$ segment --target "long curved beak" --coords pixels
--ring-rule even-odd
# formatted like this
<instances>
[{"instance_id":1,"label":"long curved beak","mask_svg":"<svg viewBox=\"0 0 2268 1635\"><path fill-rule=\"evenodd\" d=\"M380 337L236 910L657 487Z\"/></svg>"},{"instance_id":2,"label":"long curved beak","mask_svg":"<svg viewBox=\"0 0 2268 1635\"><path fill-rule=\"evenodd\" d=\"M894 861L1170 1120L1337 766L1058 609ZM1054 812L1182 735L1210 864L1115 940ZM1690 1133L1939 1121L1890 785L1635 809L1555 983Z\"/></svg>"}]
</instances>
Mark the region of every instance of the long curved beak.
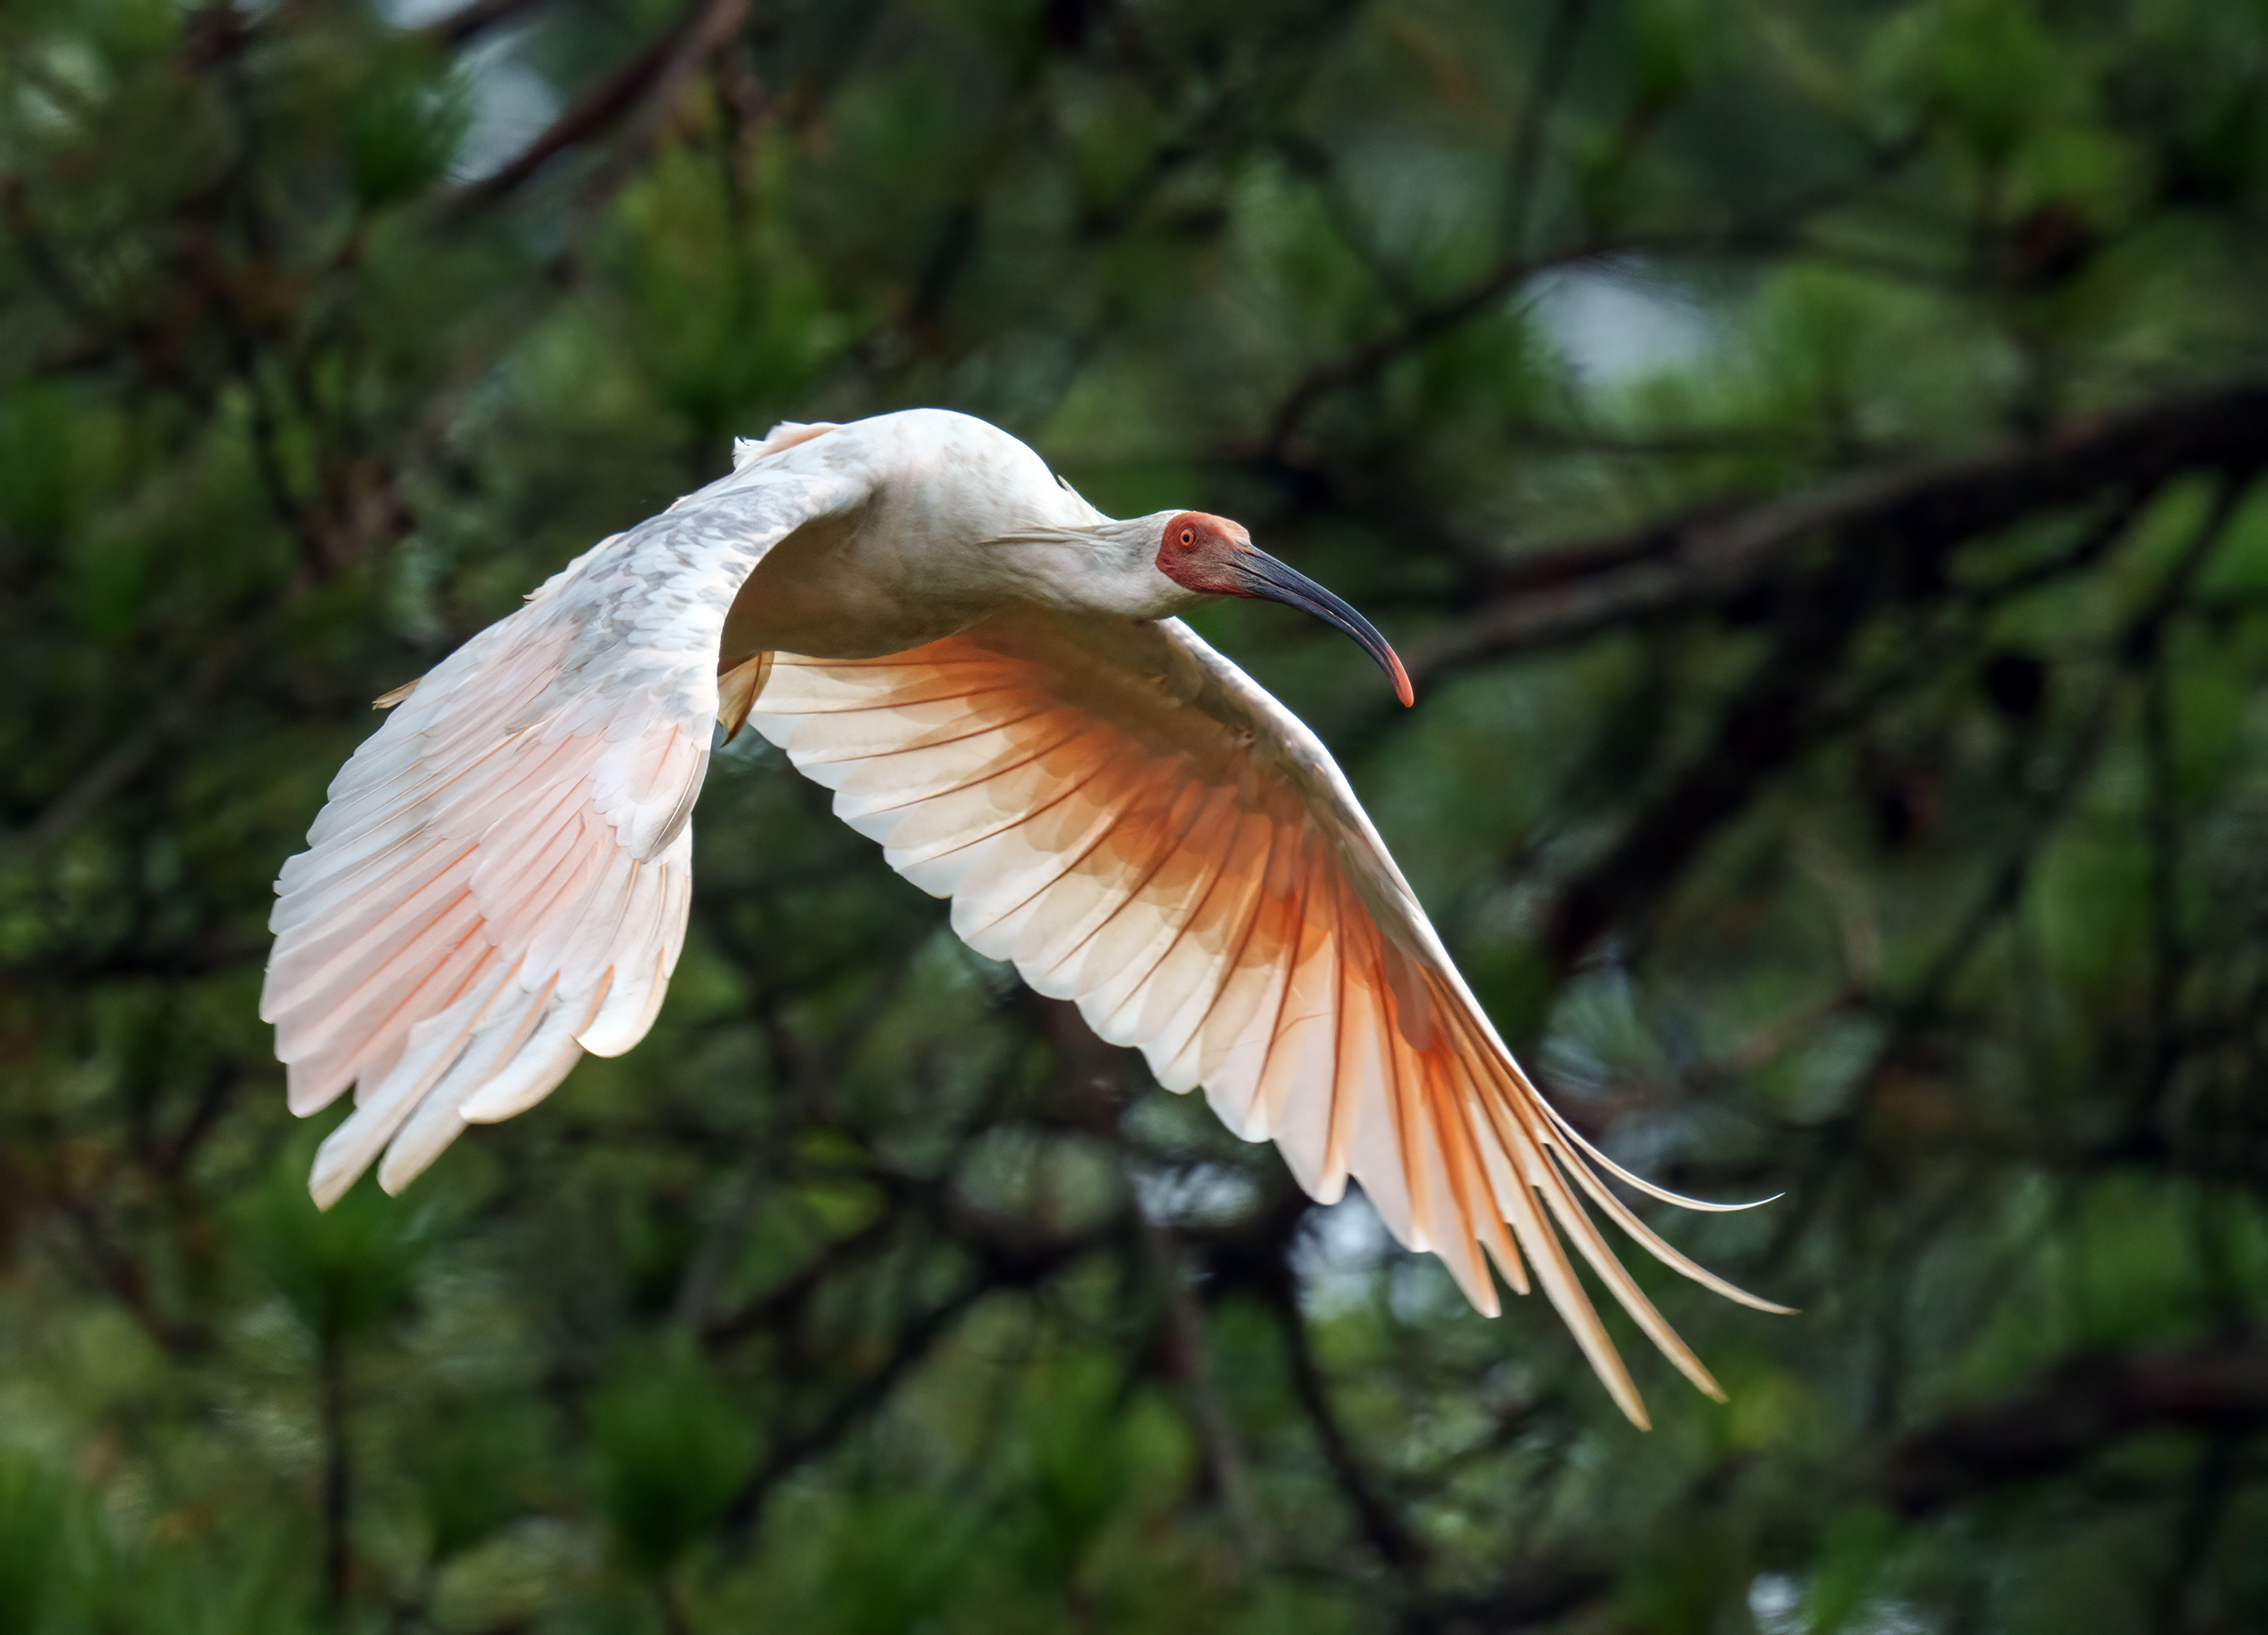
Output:
<instances>
[{"instance_id":1,"label":"long curved beak","mask_svg":"<svg viewBox=\"0 0 2268 1635\"><path fill-rule=\"evenodd\" d=\"M1386 639L1367 619L1341 598L1302 573L1255 547L1245 546L1232 556L1233 570L1240 583L1239 593L1253 598L1272 600L1302 609L1342 630L1359 643L1390 677L1400 703L1406 707L1414 703L1414 693L1404 667Z\"/></svg>"}]
</instances>

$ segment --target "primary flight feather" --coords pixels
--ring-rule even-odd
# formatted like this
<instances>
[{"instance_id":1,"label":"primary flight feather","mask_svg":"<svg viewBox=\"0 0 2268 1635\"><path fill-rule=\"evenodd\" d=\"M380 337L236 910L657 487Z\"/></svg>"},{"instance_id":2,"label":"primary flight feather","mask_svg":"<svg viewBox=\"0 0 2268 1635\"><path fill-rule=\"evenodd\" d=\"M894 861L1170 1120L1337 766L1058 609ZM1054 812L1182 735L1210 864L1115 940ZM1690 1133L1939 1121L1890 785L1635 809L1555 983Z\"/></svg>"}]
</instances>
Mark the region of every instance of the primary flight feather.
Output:
<instances>
[{"instance_id":1,"label":"primary flight feather","mask_svg":"<svg viewBox=\"0 0 2268 1635\"><path fill-rule=\"evenodd\" d=\"M1397 1240L1439 1254L1479 1311L1498 1310L1488 1260L1516 1292L1539 1282L1625 1413L1644 1425L1645 1409L1565 1250L1564 1237L1680 1370L1713 1396L1716 1384L1616 1259L1587 1203L1675 1270L1739 1301L1778 1311L1693 1264L1634 1216L1600 1172L1681 1204L1597 1153L1536 1092L1474 999L1333 761L1308 729L1174 616L1223 593L1300 606L1355 637L1410 699L1399 660L1362 615L1214 516L1174 512L1117 522L1091 508L1008 433L960 414L917 409L840 426L788 425L740 448L732 474L578 558L506 617L385 702L394 712L337 775L304 851L283 868L261 1015L275 1024L294 1113L313 1113L354 1086L356 1109L321 1145L309 1185L326 1207L375 1160L382 1187L399 1191L469 1123L509 1118L547 1095L585 1053L621 1054L650 1029L681 947L689 905L690 819L717 722L770 738L907 879L951 902L955 932L1047 994L1072 1001L1101 1038L1138 1049L1168 1089L1197 1089L1242 1138L1275 1140L1302 1188L1328 1203L1355 1178Z\"/></svg>"}]
</instances>

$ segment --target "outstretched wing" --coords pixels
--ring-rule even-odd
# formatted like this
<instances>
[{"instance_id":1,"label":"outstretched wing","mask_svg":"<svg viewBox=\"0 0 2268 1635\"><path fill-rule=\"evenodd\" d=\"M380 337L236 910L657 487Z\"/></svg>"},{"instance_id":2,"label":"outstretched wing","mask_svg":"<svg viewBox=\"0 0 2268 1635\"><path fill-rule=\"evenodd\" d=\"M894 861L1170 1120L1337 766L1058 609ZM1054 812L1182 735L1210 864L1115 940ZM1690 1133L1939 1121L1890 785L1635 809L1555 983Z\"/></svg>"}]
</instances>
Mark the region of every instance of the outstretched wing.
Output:
<instances>
[{"instance_id":1,"label":"outstretched wing","mask_svg":"<svg viewBox=\"0 0 2268 1635\"><path fill-rule=\"evenodd\" d=\"M275 1025L294 1113L317 1111L353 1083L357 1108L321 1145L309 1185L327 1208L384 1149L380 1184L398 1191L470 1123L505 1118L547 1095L585 1051L618 1055L649 1030L681 946L689 902L690 814L709 761L720 630L735 593L767 549L801 523L858 503L865 485L821 458L767 459L817 432L745 450L734 474L585 555L404 692L392 715L338 774L303 851L284 865L261 1013Z\"/></svg>"},{"instance_id":2,"label":"outstretched wing","mask_svg":"<svg viewBox=\"0 0 2268 1635\"><path fill-rule=\"evenodd\" d=\"M1563 1233L1656 1344L1705 1392L1719 1388L1616 1258L1584 1199L1668 1265L1738 1301L1778 1311L1699 1268L1656 1235L1604 1184L1601 1169L1663 1197L1592 1149L1539 1095L1474 1000L1334 762L1311 732L1177 621L1145 624L1027 610L907 653L866 661L821 661L779 654L748 718L807 775L836 791L836 813L883 845L891 865L933 895L952 897L954 929L982 954L1011 961L1040 992L1072 1000L1101 1038L1140 1049L1161 1084L1179 1092L1203 1086L1212 1108L1244 1139L1274 1138L1300 1183L1318 1200L1335 1201L1351 1174L1400 1241L1439 1253L1478 1310L1498 1310L1482 1252L1524 1293L1530 1267L1620 1405L1642 1426L1644 1406L1563 1248Z\"/></svg>"}]
</instances>

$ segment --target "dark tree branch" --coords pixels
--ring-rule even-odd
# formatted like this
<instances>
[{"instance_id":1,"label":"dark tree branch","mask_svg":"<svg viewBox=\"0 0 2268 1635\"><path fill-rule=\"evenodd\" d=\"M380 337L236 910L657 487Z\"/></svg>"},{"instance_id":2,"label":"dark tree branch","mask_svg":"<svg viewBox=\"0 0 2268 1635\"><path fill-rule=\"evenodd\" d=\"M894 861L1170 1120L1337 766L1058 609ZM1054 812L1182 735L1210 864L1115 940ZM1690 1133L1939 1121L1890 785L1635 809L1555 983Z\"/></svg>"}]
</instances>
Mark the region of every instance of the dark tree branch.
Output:
<instances>
[{"instance_id":1,"label":"dark tree branch","mask_svg":"<svg viewBox=\"0 0 2268 1635\"><path fill-rule=\"evenodd\" d=\"M353 1570L350 1529L352 1497L352 1469L347 1427L348 1389L347 1362L343 1338L328 1329L319 1337L319 1414L323 1451L322 1487L323 1583L325 1605L335 1618L343 1613L349 1601Z\"/></svg>"},{"instance_id":2,"label":"dark tree branch","mask_svg":"<svg viewBox=\"0 0 2268 1635\"><path fill-rule=\"evenodd\" d=\"M189 1112L179 1131L156 1152L151 1167L166 1181L178 1181L207 1137L210 1134L247 1078L242 1061L228 1057L208 1072Z\"/></svg>"},{"instance_id":3,"label":"dark tree branch","mask_svg":"<svg viewBox=\"0 0 2268 1635\"><path fill-rule=\"evenodd\" d=\"M1415 312L1374 338L1305 372L1286 393L1259 447L1281 460L1293 449L1307 418L1323 401L1344 391L1368 385L1400 360L1482 313L1540 272L1614 258L1786 250L1800 244L1799 229L1805 217L1848 195L1850 182L1839 180L1834 186L1789 204L1778 213L1706 230L1659 235L1590 236L1550 253L1531 256L1511 255L1462 289ZM1913 150L1911 142L1900 142L1875 151L1859 180L1873 179L1897 168ZM1823 259L1833 259L1833 251L1815 250Z\"/></svg>"},{"instance_id":4,"label":"dark tree branch","mask_svg":"<svg viewBox=\"0 0 2268 1635\"><path fill-rule=\"evenodd\" d=\"M1565 85L1588 7L1588 0L1557 0L1539 48L1535 70L1522 109L1512 151L1503 214L1501 244L1504 254L1515 256L1526 247L1535 211L1550 117Z\"/></svg>"},{"instance_id":5,"label":"dark tree branch","mask_svg":"<svg viewBox=\"0 0 2268 1635\"><path fill-rule=\"evenodd\" d=\"M744 1539L755 1533L768 1499L782 1481L802 1465L830 1449L887 1399L901 1381L925 1359L937 1342L993 1287L988 1279L979 1276L942 1302L925 1310L896 1334L888 1352L879 1366L852 1383L808 1425L782 1435L739 1488L723 1513L720 1526L727 1535Z\"/></svg>"},{"instance_id":6,"label":"dark tree branch","mask_svg":"<svg viewBox=\"0 0 2268 1635\"><path fill-rule=\"evenodd\" d=\"M425 38L451 49L461 48L477 38L533 9L542 0L474 0L458 10L423 26L419 33Z\"/></svg>"},{"instance_id":7,"label":"dark tree branch","mask_svg":"<svg viewBox=\"0 0 2268 1635\"><path fill-rule=\"evenodd\" d=\"M1607 1594L1616 1586L1616 1574L1598 1563L1553 1558L1516 1559L1498 1586L1489 1594L1453 1598L1427 1608L1412 1627L1441 1635L1517 1635L1521 1631L1557 1625L1563 1618Z\"/></svg>"},{"instance_id":8,"label":"dark tree branch","mask_svg":"<svg viewBox=\"0 0 2268 1635\"><path fill-rule=\"evenodd\" d=\"M2189 1495L2176 1532L2176 1553L2161 1575L2156 1602L2158 1627L2168 1631L2195 1628L2189 1617L2199 1591L2209 1581L2200 1571L2211 1556L2230 1505L2242 1487L2245 1448L2238 1437L2211 1437L2199 1451Z\"/></svg>"},{"instance_id":9,"label":"dark tree branch","mask_svg":"<svg viewBox=\"0 0 2268 1635\"><path fill-rule=\"evenodd\" d=\"M1349 195L1335 156L1326 145L1296 130L1278 136L1276 148L1287 167L1310 182L1319 203L1341 241L1395 309L1408 313L1423 305L1407 277L1380 248L1364 225L1358 205Z\"/></svg>"},{"instance_id":10,"label":"dark tree branch","mask_svg":"<svg viewBox=\"0 0 2268 1635\"><path fill-rule=\"evenodd\" d=\"M1204 1470L1248 1560L1264 1557L1268 1540L1250 1486L1248 1461L1215 1374L1201 1301L1184 1254L1183 1234L1132 1202L1127 1206L1164 1304L1160 1362L1181 1396L1201 1452ZM1071 1003L1026 991L1018 1000L1054 1047L1062 1069L1064 1098L1074 1111L1074 1124L1114 1143L1125 1106L1124 1088L1135 1063L1135 1051L1106 1043L1092 1032ZM1123 1169L1126 1150L1119 1146L1122 1182L1130 1201L1135 1195L1133 1178Z\"/></svg>"},{"instance_id":11,"label":"dark tree branch","mask_svg":"<svg viewBox=\"0 0 2268 1635\"><path fill-rule=\"evenodd\" d=\"M691 13L681 33L678 34L632 130L632 151L649 148L702 69L728 46L747 16L750 0L709 0Z\"/></svg>"},{"instance_id":12,"label":"dark tree branch","mask_svg":"<svg viewBox=\"0 0 2268 1635\"><path fill-rule=\"evenodd\" d=\"M821 1289L872 1251L887 1242L900 1222L887 1212L868 1225L826 1246L784 1283L747 1301L725 1315L704 1323L700 1331L703 1344L712 1347L727 1346L756 1333L790 1323L806 1307Z\"/></svg>"},{"instance_id":13,"label":"dark tree branch","mask_svg":"<svg viewBox=\"0 0 2268 1635\"><path fill-rule=\"evenodd\" d=\"M1423 680L1463 665L1575 641L1615 625L1723 602L1748 588L1786 551L1809 537L1888 534L1945 549L1992 534L2030 516L2080 504L2109 491L2151 490L2183 473L2215 470L2243 476L2268 465L2268 382L2249 382L2210 393L2167 399L2116 415L2085 420L2043 438L1915 468L1862 474L1800 494L1732 510L1721 503L1634 530L1538 552L1505 563L1487 608L1418 644L1406 655L1412 677Z\"/></svg>"},{"instance_id":14,"label":"dark tree branch","mask_svg":"<svg viewBox=\"0 0 2268 1635\"><path fill-rule=\"evenodd\" d=\"M455 195L454 208L463 211L495 203L518 191L561 153L599 137L625 122L649 99L658 109L665 107L702 58L722 45L745 14L748 0L696 0L664 35L570 107L521 153L491 174L467 185Z\"/></svg>"},{"instance_id":15,"label":"dark tree branch","mask_svg":"<svg viewBox=\"0 0 2268 1635\"><path fill-rule=\"evenodd\" d=\"M2214 1436L2250 1434L2268 1426L2268 1338L2254 1333L2173 1350L2076 1359L2050 1370L2032 1385L1993 1403L1959 1412L1902 1439L1888 1455L1880 1478L1880 1491L1893 1506L1910 1516L1923 1516L2013 1483L2053 1475L2088 1459L2121 1438L2153 1428L2183 1429Z\"/></svg>"},{"instance_id":16,"label":"dark tree branch","mask_svg":"<svg viewBox=\"0 0 2268 1635\"><path fill-rule=\"evenodd\" d=\"M132 731L65 786L28 826L14 836L0 837L26 851L36 851L55 843L106 801L141 775L176 732L201 718L208 702L237 677L250 652L250 626L247 623L212 637L192 674Z\"/></svg>"},{"instance_id":17,"label":"dark tree branch","mask_svg":"<svg viewBox=\"0 0 2268 1635\"><path fill-rule=\"evenodd\" d=\"M976 1242L977 1269L951 1296L922 1310L896 1331L881 1362L849 1384L806 1425L780 1435L726 1505L718 1526L727 1536L746 1540L759 1525L764 1506L779 1484L800 1467L830 1451L887 1401L898 1386L969 1311L992 1293L1032 1287L1108 1241L1112 1226L1041 1241L1009 1235Z\"/></svg>"},{"instance_id":18,"label":"dark tree branch","mask_svg":"<svg viewBox=\"0 0 2268 1635\"><path fill-rule=\"evenodd\" d=\"M85 1196L77 1191L57 1190L44 1199L54 1218L68 1227L70 1242L82 1265L93 1275L145 1336L171 1357L180 1360L205 1351L213 1337L205 1324L195 1317L178 1318L163 1308L142 1263L132 1248L118 1241Z\"/></svg>"},{"instance_id":19,"label":"dark tree branch","mask_svg":"<svg viewBox=\"0 0 2268 1635\"><path fill-rule=\"evenodd\" d=\"M2105 685L2083 719L2063 770L2035 798L2018 841L1985 896L1938 958L1932 961L1912 997L1902 1007L1903 1033L1939 1009L1947 992L1992 925L2017 900L2038 849L2084 787L2110 731L2114 711L2130 672L2154 660L2166 628L2182 606L2235 515L2247 489L2247 482L2233 477L2224 481L2189 543L2149 600L2122 631L2117 655L2122 670Z\"/></svg>"},{"instance_id":20,"label":"dark tree branch","mask_svg":"<svg viewBox=\"0 0 2268 1635\"><path fill-rule=\"evenodd\" d=\"M1774 649L1721 713L1709 745L1631 824L1614 847L1565 887L1546 928L1545 948L1562 970L1572 968L1603 932L1666 893L1711 837L1748 805L1768 779L1841 721L1828 689L1859 629L1878 607L1927 591L1941 579L1943 558L1955 547L2043 509L2090 497L2111 482L2133 493L2161 483L2184 468L2219 470L2225 479L2204 526L2164 586L2124 635L2121 660L2130 666L2156 651L2163 630L2231 517L2251 473L2268 462L2268 389L2250 387L2127 417L2123 421L1898 485L1881 477L1860 481L1861 502L1847 492L1791 501L1771 528L1727 529L1717 538L1735 542L1729 559L1754 563L1767 554L1766 540L1790 544L1821 532L1835 537L1834 553L1822 571L1788 588ZM1720 571L1727 557L1701 553L1701 572Z\"/></svg>"},{"instance_id":21,"label":"dark tree branch","mask_svg":"<svg viewBox=\"0 0 2268 1635\"><path fill-rule=\"evenodd\" d=\"M1547 924L1543 946L1560 970L1572 969L1602 933L1666 894L1710 839L1749 805L1768 780L1815 742L1830 714L1825 695L1848 654L1852 638L1881 595L1889 552L1847 551L1792 598L1773 650L1722 712L1710 742L1633 821L1613 846L1564 887Z\"/></svg>"},{"instance_id":22,"label":"dark tree branch","mask_svg":"<svg viewBox=\"0 0 2268 1635\"><path fill-rule=\"evenodd\" d=\"M1252 1498L1246 1460L1232 1419L1218 1388L1199 1302L1183 1261L1177 1236L1166 1226L1142 1212L1141 1234L1166 1302L1166 1370L1182 1388L1214 1486L1247 1559L1256 1559L1264 1553L1266 1542L1258 1511Z\"/></svg>"},{"instance_id":23,"label":"dark tree branch","mask_svg":"<svg viewBox=\"0 0 2268 1635\"><path fill-rule=\"evenodd\" d=\"M1298 1301L1296 1286L1287 1264L1283 1278L1268 1285L1265 1293L1283 1337L1294 1392L1315 1433L1323 1455L1363 1536L1385 1565L1400 1572L1421 1570L1428 1556L1424 1543L1377 1491L1337 1414Z\"/></svg>"},{"instance_id":24,"label":"dark tree branch","mask_svg":"<svg viewBox=\"0 0 2268 1635\"><path fill-rule=\"evenodd\" d=\"M1552 257L1513 257L1454 294L1412 313L1387 332L1337 359L1308 371L1286 394L1263 446L1279 457L1294 444L1308 416L1325 399L1344 390L1369 383L1405 356L1476 316L1538 272L1592 258L1596 249L1587 244Z\"/></svg>"}]
</instances>

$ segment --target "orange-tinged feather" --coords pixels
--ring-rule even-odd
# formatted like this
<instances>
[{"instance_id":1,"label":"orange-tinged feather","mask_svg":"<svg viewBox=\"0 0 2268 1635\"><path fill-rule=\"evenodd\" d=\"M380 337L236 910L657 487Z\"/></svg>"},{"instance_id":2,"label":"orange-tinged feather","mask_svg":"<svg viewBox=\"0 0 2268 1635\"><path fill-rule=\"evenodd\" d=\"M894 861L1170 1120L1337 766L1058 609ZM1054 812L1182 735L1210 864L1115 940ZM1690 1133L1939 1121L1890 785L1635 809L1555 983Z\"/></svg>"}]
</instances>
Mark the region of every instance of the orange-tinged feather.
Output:
<instances>
[{"instance_id":1,"label":"orange-tinged feather","mask_svg":"<svg viewBox=\"0 0 2268 1635\"><path fill-rule=\"evenodd\" d=\"M838 813L886 845L891 862L926 888L954 896L954 925L982 949L1012 957L1036 986L1073 998L1104 1037L1141 1047L1168 1086L1203 1087L1241 1133L1276 1136L1304 1186L1333 1197L1350 1175L1364 1182L1392 1231L1439 1252L1477 1307L1495 1309L1490 1261L1515 1290L1539 1282L1625 1410L1644 1412L1564 1248L1569 1239L1667 1355L1705 1385L1707 1377L1609 1252L1583 1206L1587 1197L1676 1269L1706 1278L1616 1201L1590 1167L1597 1156L1543 1104L1478 1013L1322 749L1223 663L1180 631L1028 614L996 620L910 653L843 662L780 657L750 719L836 794ZM607 903L619 896L605 881L579 887Z\"/></svg>"}]
</instances>

